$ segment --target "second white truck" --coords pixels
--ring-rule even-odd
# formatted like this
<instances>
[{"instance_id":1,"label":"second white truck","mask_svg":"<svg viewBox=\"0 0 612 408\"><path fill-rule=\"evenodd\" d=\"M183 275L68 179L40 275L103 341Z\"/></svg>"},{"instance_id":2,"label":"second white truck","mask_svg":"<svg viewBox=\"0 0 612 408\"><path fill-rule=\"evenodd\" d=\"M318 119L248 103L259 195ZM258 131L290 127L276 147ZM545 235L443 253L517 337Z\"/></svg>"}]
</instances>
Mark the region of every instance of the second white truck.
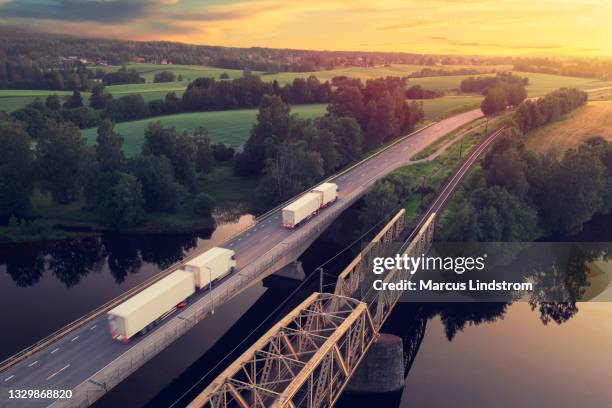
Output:
<instances>
[{"instance_id":1,"label":"second white truck","mask_svg":"<svg viewBox=\"0 0 612 408\"><path fill-rule=\"evenodd\" d=\"M235 252L224 248L215 247L184 263L181 267L120 304L107 313L112 338L127 342L138 333L144 333L173 313L177 309L183 307L198 290L211 287L213 282L234 271L236 267Z\"/></svg>"},{"instance_id":2,"label":"second white truck","mask_svg":"<svg viewBox=\"0 0 612 408\"><path fill-rule=\"evenodd\" d=\"M184 264L183 268L188 271L194 274L195 285L197 289L203 289L207 287L216 280L221 278L235 270L236 266L235 254L233 250L218 247L214 247L204 253L190 260Z\"/></svg>"},{"instance_id":3,"label":"second white truck","mask_svg":"<svg viewBox=\"0 0 612 408\"><path fill-rule=\"evenodd\" d=\"M323 183L313 189L285 207L281 210L282 226L288 228L295 228L313 216L317 214L320 209L325 207L337 200L338 186L333 183Z\"/></svg>"}]
</instances>

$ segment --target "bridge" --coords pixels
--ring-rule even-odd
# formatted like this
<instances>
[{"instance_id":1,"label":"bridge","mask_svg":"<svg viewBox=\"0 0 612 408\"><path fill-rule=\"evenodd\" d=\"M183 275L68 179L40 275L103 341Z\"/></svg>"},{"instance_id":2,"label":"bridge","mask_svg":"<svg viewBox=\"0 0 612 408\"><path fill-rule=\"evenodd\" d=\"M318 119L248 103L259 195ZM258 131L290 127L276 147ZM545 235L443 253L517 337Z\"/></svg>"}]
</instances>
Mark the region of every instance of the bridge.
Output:
<instances>
[{"instance_id":1,"label":"bridge","mask_svg":"<svg viewBox=\"0 0 612 408\"><path fill-rule=\"evenodd\" d=\"M327 227L347 208L360 198L373 183L399 167L413 163L409 160L413 155L448 133L482 116L481 110L472 110L432 124L397 141L330 179L339 185L339 201L298 229L290 230L280 227L280 206L261 217L248 229L226 241L221 246L235 250L237 258L237 271L216 284L210 290L199 293L190 305L166 320L148 335L135 338L128 346L112 340L108 334L105 312L129 297L179 268L181 264L176 264L150 280L128 291L123 295L93 311L5 361L0 366L0 406L8 405L8 389L70 389L73 393L71 400L27 400L20 406L88 406L152 358L221 305L262 279L296 260Z\"/></svg>"},{"instance_id":2,"label":"bridge","mask_svg":"<svg viewBox=\"0 0 612 408\"><path fill-rule=\"evenodd\" d=\"M214 380L189 404L188 408L227 408L237 406L243 408L274 407L281 408L316 408L333 406L353 375L401 296L402 291L376 291L372 289L369 259L382 254L395 242L402 242L399 251L394 248L393 253L406 254L411 257L427 253L433 241L436 217L443 209L473 165L504 129L500 129L481 142L455 171L417 223L416 227L406 236L404 230L406 225L405 210L400 210L389 222L338 276L334 293L314 293L275 325ZM384 283L411 279L410 271L393 269L384 276Z\"/></svg>"}]
</instances>

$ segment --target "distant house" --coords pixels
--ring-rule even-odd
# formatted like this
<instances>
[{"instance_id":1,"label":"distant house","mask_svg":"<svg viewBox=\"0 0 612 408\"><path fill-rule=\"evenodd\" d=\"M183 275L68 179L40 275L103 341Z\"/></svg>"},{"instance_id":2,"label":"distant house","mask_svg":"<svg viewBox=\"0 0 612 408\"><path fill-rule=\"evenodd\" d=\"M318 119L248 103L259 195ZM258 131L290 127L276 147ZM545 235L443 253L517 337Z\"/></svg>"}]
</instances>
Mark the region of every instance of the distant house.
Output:
<instances>
[{"instance_id":1,"label":"distant house","mask_svg":"<svg viewBox=\"0 0 612 408\"><path fill-rule=\"evenodd\" d=\"M132 61L138 63L143 63L145 62L145 58L143 57L134 57L133 56Z\"/></svg>"},{"instance_id":2,"label":"distant house","mask_svg":"<svg viewBox=\"0 0 612 408\"><path fill-rule=\"evenodd\" d=\"M167 65L171 64L171 62L165 58L163 58L160 62L161 65Z\"/></svg>"}]
</instances>

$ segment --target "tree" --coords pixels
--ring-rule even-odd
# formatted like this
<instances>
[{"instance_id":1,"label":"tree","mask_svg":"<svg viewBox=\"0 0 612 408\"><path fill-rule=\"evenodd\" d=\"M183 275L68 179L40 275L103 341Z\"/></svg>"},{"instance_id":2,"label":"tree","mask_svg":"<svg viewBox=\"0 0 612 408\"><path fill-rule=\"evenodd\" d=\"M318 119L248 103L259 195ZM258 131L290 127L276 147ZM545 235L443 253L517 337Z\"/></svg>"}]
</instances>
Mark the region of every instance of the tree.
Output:
<instances>
[{"instance_id":1,"label":"tree","mask_svg":"<svg viewBox=\"0 0 612 408\"><path fill-rule=\"evenodd\" d=\"M290 128L290 108L277 96L265 95L262 100L256 122L251 131L251 134L244 148L244 151L237 157L235 170L238 175L247 176L256 176L261 175L265 164L266 157L270 155L266 150L277 145L287 138ZM274 140L274 142L267 143L268 138Z\"/></svg>"},{"instance_id":2,"label":"tree","mask_svg":"<svg viewBox=\"0 0 612 408\"><path fill-rule=\"evenodd\" d=\"M33 190L34 178L33 165L34 157L31 145L31 138L19 122L0 118L0 150L2 150L2 160L0 160L0 217L7 217L13 215L24 215L30 207L30 196Z\"/></svg>"},{"instance_id":3,"label":"tree","mask_svg":"<svg viewBox=\"0 0 612 408\"><path fill-rule=\"evenodd\" d=\"M214 160L219 161L228 161L232 159L235 155L235 151L233 147L224 144L220 142L213 145L212 147Z\"/></svg>"},{"instance_id":4,"label":"tree","mask_svg":"<svg viewBox=\"0 0 612 408\"><path fill-rule=\"evenodd\" d=\"M286 141L280 144L274 155L266 159L264 174L257 188L256 194L258 203L265 205L283 201L313 185L324 174L323 163L320 153L309 150L306 141Z\"/></svg>"},{"instance_id":5,"label":"tree","mask_svg":"<svg viewBox=\"0 0 612 408\"><path fill-rule=\"evenodd\" d=\"M363 128L365 117L365 105L361 88L357 86L344 86L346 87L341 87L333 94L331 104L327 107L329 115L340 116L346 116L354 118Z\"/></svg>"},{"instance_id":6,"label":"tree","mask_svg":"<svg viewBox=\"0 0 612 408\"><path fill-rule=\"evenodd\" d=\"M172 164L176 179L191 190L194 186L195 182L197 147L194 138L185 132L179 133L175 127L168 128L164 128L162 123L158 121L150 123L145 131L145 141L142 148L143 155L148 155L164 156L168 158Z\"/></svg>"},{"instance_id":7,"label":"tree","mask_svg":"<svg viewBox=\"0 0 612 408\"><path fill-rule=\"evenodd\" d=\"M186 132L178 133L175 146L175 156L171 158L176 178L186 187L193 190L195 186L197 147L194 138Z\"/></svg>"},{"instance_id":8,"label":"tree","mask_svg":"<svg viewBox=\"0 0 612 408\"><path fill-rule=\"evenodd\" d=\"M128 160L128 166L129 172L137 178L142 187L142 193L144 200L144 206L147 211L155 211L172 212L176 211L182 202L186 195L185 188L175 181L173 168L169 159L164 156L140 155Z\"/></svg>"},{"instance_id":9,"label":"tree","mask_svg":"<svg viewBox=\"0 0 612 408\"><path fill-rule=\"evenodd\" d=\"M112 179L109 184L109 188L106 190L100 203L99 210L106 224L118 228L129 228L141 224L144 220L144 212L143 208L144 202L142 195L142 186L135 176L126 173L116 172L110 176Z\"/></svg>"},{"instance_id":10,"label":"tree","mask_svg":"<svg viewBox=\"0 0 612 408\"><path fill-rule=\"evenodd\" d=\"M55 95L51 95L47 96L45 104L48 109L55 111L61 109L61 103L60 99L58 95L54 94Z\"/></svg>"},{"instance_id":11,"label":"tree","mask_svg":"<svg viewBox=\"0 0 612 408\"><path fill-rule=\"evenodd\" d=\"M96 109L105 109L107 104L113 99L111 94L107 93L105 89L104 85L98 83L94 85L92 89L92 93L90 97L90 104L91 108Z\"/></svg>"},{"instance_id":12,"label":"tree","mask_svg":"<svg viewBox=\"0 0 612 408\"><path fill-rule=\"evenodd\" d=\"M551 231L564 234L575 233L581 230L583 224L591 219L593 215L607 208L608 203L604 202L609 184L607 177L607 170L594 150L588 146L583 145L576 149L568 150L561 162L556 163L548 173L549 178L542 187L543 191L539 192L537 204L546 224Z\"/></svg>"},{"instance_id":13,"label":"tree","mask_svg":"<svg viewBox=\"0 0 612 408\"><path fill-rule=\"evenodd\" d=\"M359 217L360 222L364 230L368 228L384 219L399 209L399 198L394 187L390 182L385 180L376 182L364 197L364 206Z\"/></svg>"},{"instance_id":14,"label":"tree","mask_svg":"<svg viewBox=\"0 0 612 408\"><path fill-rule=\"evenodd\" d=\"M506 109L508 94L506 88L503 86L497 86L490 89L481 104L481 108L482 112L486 115L492 115L496 113L500 112Z\"/></svg>"},{"instance_id":15,"label":"tree","mask_svg":"<svg viewBox=\"0 0 612 408\"><path fill-rule=\"evenodd\" d=\"M342 117L330 115L315 119L315 124L320 131L328 131L333 134L336 141L336 147L338 151L340 161L340 165L351 163L359 159L363 151L363 138L361 130L357 121L351 117Z\"/></svg>"},{"instance_id":16,"label":"tree","mask_svg":"<svg viewBox=\"0 0 612 408\"><path fill-rule=\"evenodd\" d=\"M469 241L496 242L531 241L537 236L538 228L538 219L536 210L521 199L499 186L481 187L463 193L459 198L459 202L453 206L441 224L442 237L446 240L460 242Z\"/></svg>"},{"instance_id":17,"label":"tree","mask_svg":"<svg viewBox=\"0 0 612 408\"><path fill-rule=\"evenodd\" d=\"M122 149L124 140L122 136L114 131L114 124L109 120L107 119L102 122L97 131L96 146L95 145L97 161L99 162L101 172L102 171L119 171L124 167L125 161L125 157Z\"/></svg>"},{"instance_id":18,"label":"tree","mask_svg":"<svg viewBox=\"0 0 612 408\"><path fill-rule=\"evenodd\" d=\"M204 193L199 193L194 201L193 208L194 213L201 216L206 217L210 217L211 214L215 207L215 202L213 198L208 194Z\"/></svg>"},{"instance_id":19,"label":"tree","mask_svg":"<svg viewBox=\"0 0 612 408\"><path fill-rule=\"evenodd\" d=\"M48 122L47 127L39 136L37 143L38 174L42 189L51 193L54 201L64 204L75 200L79 191L79 179L86 155L85 139L83 138L79 129L71 123L62 123Z\"/></svg>"},{"instance_id":20,"label":"tree","mask_svg":"<svg viewBox=\"0 0 612 408\"><path fill-rule=\"evenodd\" d=\"M73 93L66 101L63 105L64 110L65 109L73 109L83 107L83 102L82 97L79 91L74 89Z\"/></svg>"},{"instance_id":21,"label":"tree","mask_svg":"<svg viewBox=\"0 0 612 408\"><path fill-rule=\"evenodd\" d=\"M156 73L154 76L154 83L171 82L175 82L176 78L175 74L171 71L163 71Z\"/></svg>"},{"instance_id":22,"label":"tree","mask_svg":"<svg viewBox=\"0 0 612 408\"><path fill-rule=\"evenodd\" d=\"M527 98L527 92L525 86L521 83L514 83L509 85L508 86L508 90L507 101L508 105L516 107Z\"/></svg>"},{"instance_id":23,"label":"tree","mask_svg":"<svg viewBox=\"0 0 612 408\"><path fill-rule=\"evenodd\" d=\"M208 129L203 127L199 127L194 133L194 137L197 151L196 156L196 171L197 171L203 174L207 173L211 171L213 166L213 152L208 135Z\"/></svg>"}]
</instances>

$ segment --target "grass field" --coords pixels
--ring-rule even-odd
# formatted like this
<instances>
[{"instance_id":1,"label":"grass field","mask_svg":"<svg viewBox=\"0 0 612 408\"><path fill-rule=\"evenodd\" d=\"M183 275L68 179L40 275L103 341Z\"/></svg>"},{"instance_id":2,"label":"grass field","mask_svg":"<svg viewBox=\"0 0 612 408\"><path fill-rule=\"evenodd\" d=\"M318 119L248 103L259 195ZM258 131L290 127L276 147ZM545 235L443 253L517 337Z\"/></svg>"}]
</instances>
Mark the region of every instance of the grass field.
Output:
<instances>
[{"instance_id":1,"label":"grass field","mask_svg":"<svg viewBox=\"0 0 612 408\"><path fill-rule=\"evenodd\" d=\"M142 145L145 127L151 122L159 120L166 126L175 126L180 131L191 131L200 126L208 127L210 137L213 142L222 142L231 146L238 147L247 140L251 128L256 119L258 109L243 109L239 110L187 113L163 116L116 124L115 130L125 137L124 150L129 157L139 153ZM423 101L427 121L434 121L478 106L482 97L472 97L454 96ZM292 108L292 113L296 113L305 118L313 118L324 115L326 111L326 104L315 104L311 105L297 105ZM89 144L95 143L97 132L96 128L90 128L82 131Z\"/></svg>"},{"instance_id":2,"label":"grass field","mask_svg":"<svg viewBox=\"0 0 612 408\"><path fill-rule=\"evenodd\" d=\"M483 97L481 96L462 96L448 96L440 98L426 100L422 100L425 113L425 121L431 121L438 120L479 107Z\"/></svg>"},{"instance_id":3,"label":"grass field","mask_svg":"<svg viewBox=\"0 0 612 408\"><path fill-rule=\"evenodd\" d=\"M434 198L435 194L461 161L478 143L483 137L482 133L477 130L474 130L467 133L458 140L453 143L442 153L434 159L402 167L391 173L390 177L394 177L408 178L413 186L420 185L431 188L431 192L422 198L419 194L412 194L408 200L403 203L406 213L407 221L411 222L417 217L419 213L425 209L430 201ZM453 132L453 136L457 136L458 132Z\"/></svg>"},{"instance_id":4,"label":"grass field","mask_svg":"<svg viewBox=\"0 0 612 408\"><path fill-rule=\"evenodd\" d=\"M222 142L238 148L248 137L251 128L256 119L258 109L243 109L239 110L187 113L163 116L135 121L120 123L114 129L125 137L124 148L127 155L131 156L139 153L144 139L144 130L150 122L159 120L167 127L174 126L180 131L191 131L200 126L208 128L210 137L213 142ZM312 105L300 105L292 108L292 112L307 118L313 118L325 114L326 104L314 104ZM96 138L96 128L84 129L83 134L86 138L88 143L93 144Z\"/></svg>"},{"instance_id":5,"label":"grass field","mask_svg":"<svg viewBox=\"0 0 612 408\"><path fill-rule=\"evenodd\" d=\"M527 89L529 97L544 95L562 87L584 89L596 88L608 86L612 86L612 81L603 81L586 78L580 78L536 73L514 72L518 75L529 78L530 83ZM425 88L447 91L458 89L462 80L474 75L462 75L458 76L432 77L411 79L408 83L418 84ZM492 76L496 74L480 75L481 76Z\"/></svg>"},{"instance_id":6,"label":"grass field","mask_svg":"<svg viewBox=\"0 0 612 408\"><path fill-rule=\"evenodd\" d=\"M600 136L612 141L612 101L590 101L587 105L572 112L562 119L558 121L535 130L529 133L527 139L527 147L538 152L548 154L561 155L564 151L570 148L575 147L587 139L594 136Z\"/></svg>"},{"instance_id":7,"label":"grass field","mask_svg":"<svg viewBox=\"0 0 612 408\"><path fill-rule=\"evenodd\" d=\"M147 82L143 84L132 84L108 86L107 90L117 97L133 94L142 94L145 100L163 99L168 91L174 91L180 96L190 81L198 77L205 76L219 78L221 73L226 72L232 79L242 75L242 71L204 66L178 65L128 64L128 68L132 68L140 72ZM317 76L321 81L330 80L336 76L358 77L364 80L388 76L403 76L421 69L426 66L414 65L393 65L368 68L360 67L341 68L314 72L266 74L257 71L253 74L261 75L264 81L278 80L281 85L290 82L297 77ZM530 84L528 90L529 96L539 96L550 92L561 87L575 87L583 89L612 86L612 81L605 82L586 78L579 78L533 73L523 73L516 73L530 78ZM66 95L71 92L4 90L0 92L0 110L13 111L23 107L34 100L37 96L43 98L54 93ZM409 84L418 84L426 88L440 90L448 92L458 89L461 81L472 75L458 75L409 79ZM152 83L155 73L165 70L172 71L183 76L183 81L164 83ZM431 68L451 70L465 68L508 70L508 66L481 67L475 66L436 66ZM119 67L106 67L107 70L115 70Z\"/></svg>"}]
</instances>

